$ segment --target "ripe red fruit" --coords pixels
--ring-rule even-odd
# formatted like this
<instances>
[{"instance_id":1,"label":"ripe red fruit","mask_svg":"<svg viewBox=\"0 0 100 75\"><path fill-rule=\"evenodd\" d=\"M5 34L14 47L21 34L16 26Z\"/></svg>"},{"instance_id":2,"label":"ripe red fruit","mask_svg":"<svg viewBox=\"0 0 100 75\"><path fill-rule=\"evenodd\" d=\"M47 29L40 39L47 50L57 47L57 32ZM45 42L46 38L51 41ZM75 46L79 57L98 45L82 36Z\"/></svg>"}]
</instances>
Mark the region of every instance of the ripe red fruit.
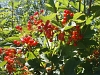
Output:
<instances>
[{"instance_id":1,"label":"ripe red fruit","mask_svg":"<svg viewBox=\"0 0 100 75\"><path fill-rule=\"evenodd\" d=\"M41 11L40 9L40 13L43 13L44 12L43 8Z\"/></svg>"},{"instance_id":2,"label":"ripe red fruit","mask_svg":"<svg viewBox=\"0 0 100 75\"><path fill-rule=\"evenodd\" d=\"M3 50L2 52L2 48L0 48L0 54L2 54Z\"/></svg>"},{"instance_id":3,"label":"ripe red fruit","mask_svg":"<svg viewBox=\"0 0 100 75\"><path fill-rule=\"evenodd\" d=\"M12 73L14 70L11 64L7 64L6 66L6 70L7 69L9 73Z\"/></svg>"},{"instance_id":4,"label":"ripe red fruit","mask_svg":"<svg viewBox=\"0 0 100 75\"><path fill-rule=\"evenodd\" d=\"M32 14L30 17L30 20L34 20L34 16Z\"/></svg>"},{"instance_id":5,"label":"ripe red fruit","mask_svg":"<svg viewBox=\"0 0 100 75\"><path fill-rule=\"evenodd\" d=\"M73 17L75 15L72 13L70 13L70 17Z\"/></svg>"},{"instance_id":6,"label":"ripe red fruit","mask_svg":"<svg viewBox=\"0 0 100 75\"><path fill-rule=\"evenodd\" d=\"M28 20L28 24L31 24L31 22L32 21Z\"/></svg>"},{"instance_id":7,"label":"ripe red fruit","mask_svg":"<svg viewBox=\"0 0 100 75\"><path fill-rule=\"evenodd\" d=\"M8 60L10 57L9 56L5 56L4 59L4 60L8 61Z\"/></svg>"},{"instance_id":8,"label":"ripe red fruit","mask_svg":"<svg viewBox=\"0 0 100 75\"><path fill-rule=\"evenodd\" d=\"M37 41L34 41L33 44L33 46L36 46L38 44Z\"/></svg>"},{"instance_id":9,"label":"ripe red fruit","mask_svg":"<svg viewBox=\"0 0 100 75\"><path fill-rule=\"evenodd\" d=\"M66 20L63 19L62 22L62 24L66 24Z\"/></svg>"},{"instance_id":10,"label":"ripe red fruit","mask_svg":"<svg viewBox=\"0 0 100 75\"><path fill-rule=\"evenodd\" d=\"M67 17L64 17L63 20L67 21L68 20Z\"/></svg>"},{"instance_id":11,"label":"ripe red fruit","mask_svg":"<svg viewBox=\"0 0 100 75\"><path fill-rule=\"evenodd\" d=\"M71 13L70 10L64 10L64 13L69 14Z\"/></svg>"},{"instance_id":12,"label":"ripe red fruit","mask_svg":"<svg viewBox=\"0 0 100 75\"><path fill-rule=\"evenodd\" d=\"M22 43L20 41L14 40L13 43L18 46Z\"/></svg>"},{"instance_id":13,"label":"ripe red fruit","mask_svg":"<svg viewBox=\"0 0 100 75\"><path fill-rule=\"evenodd\" d=\"M63 16L66 17L67 17L68 14L64 13Z\"/></svg>"},{"instance_id":14,"label":"ripe red fruit","mask_svg":"<svg viewBox=\"0 0 100 75\"><path fill-rule=\"evenodd\" d=\"M18 25L15 27L18 31L21 31L22 29L22 27Z\"/></svg>"},{"instance_id":15,"label":"ripe red fruit","mask_svg":"<svg viewBox=\"0 0 100 75\"><path fill-rule=\"evenodd\" d=\"M60 32L58 36L58 39L62 41L64 41L65 32L64 34L64 32Z\"/></svg>"},{"instance_id":16,"label":"ripe red fruit","mask_svg":"<svg viewBox=\"0 0 100 75\"><path fill-rule=\"evenodd\" d=\"M11 48L10 52L16 54L16 50L12 49Z\"/></svg>"},{"instance_id":17,"label":"ripe red fruit","mask_svg":"<svg viewBox=\"0 0 100 75\"><path fill-rule=\"evenodd\" d=\"M39 12L37 10L34 14L34 16L39 15Z\"/></svg>"},{"instance_id":18,"label":"ripe red fruit","mask_svg":"<svg viewBox=\"0 0 100 75\"><path fill-rule=\"evenodd\" d=\"M17 40L14 40L13 43L16 44L17 42Z\"/></svg>"},{"instance_id":19,"label":"ripe red fruit","mask_svg":"<svg viewBox=\"0 0 100 75\"><path fill-rule=\"evenodd\" d=\"M79 33L77 31L73 31L73 35L77 35Z\"/></svg>"}]
</instances>

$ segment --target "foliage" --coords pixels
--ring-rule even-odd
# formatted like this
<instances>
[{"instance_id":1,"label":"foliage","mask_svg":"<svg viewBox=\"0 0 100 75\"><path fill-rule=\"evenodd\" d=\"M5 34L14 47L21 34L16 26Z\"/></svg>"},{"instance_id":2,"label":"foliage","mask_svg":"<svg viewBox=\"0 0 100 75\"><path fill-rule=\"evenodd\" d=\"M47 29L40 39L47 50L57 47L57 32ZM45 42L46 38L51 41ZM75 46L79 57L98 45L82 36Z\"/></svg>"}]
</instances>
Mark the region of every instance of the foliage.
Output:
<instances>
[{"instance_id":1,"label":"foliage","mask_svg":"<svg viewBox=\"0 0 100 75\"><path fill-rule=\"evenodd\" d=\"M8 1L8 7L1 7L0 10L0 62L0 74L17 75L46 75L99 75L100 73L100 23L99 19L100 19L99 9L100 5L100 1L96 0L95 1L89 0L37 0L12 0Z\"/></svg>"}]
</instances>

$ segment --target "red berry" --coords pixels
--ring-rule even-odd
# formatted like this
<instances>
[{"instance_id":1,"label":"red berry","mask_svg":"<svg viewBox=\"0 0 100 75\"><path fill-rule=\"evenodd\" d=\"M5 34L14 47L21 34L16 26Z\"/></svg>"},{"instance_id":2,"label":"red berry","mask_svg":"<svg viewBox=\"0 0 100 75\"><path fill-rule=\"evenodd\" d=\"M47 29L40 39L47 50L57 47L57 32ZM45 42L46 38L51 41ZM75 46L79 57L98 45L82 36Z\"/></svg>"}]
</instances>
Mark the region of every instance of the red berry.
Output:
<instances>
[{"instance_id":1,"label":"red berry","mask_svg":"<svg viewBox=\"0 0 100 75\"><path fill-rule=\"evenodd\" d=\"M67 17L68 14L64 13L63 16L66 17Z\"/></svg>"},{"instance_id":2,"label":"red berry","mask_svg":"<svg viewBox=\"0 0 100 75\"><path fill-rule=\"evenodd\" d=\"M36 46L38 44L37 41L34 41L33 46Z\"/></svg>"},{"instance_id":3,"label":"red berry","mask_svg":"<svg viewBox=\"0 0 100 75\"><path fill-rule=\"evenodd\" d=\"M66 33L62 32L58 35L58 39L62 41L64 41L64 38L65 34Z\"/></svg>"},{"instance_id":4,"label":"red berry","mask_svg":"<svg viewBox=\"0 0 100 75\"><path fill-rule=\"evenodd\" d=\"M72 13L70 13L70 17L73 17L75 15Z\"/></svg>"},{"instance_id":5,"label":"red berry","mask_svg":"<svg viewBox=\"0 0 100 75\"><path fill-rule=\"evenodd\" d=\"M32 21L28 20L28 24L31 24L31 22Z\"/></svg>"},{"instance_id":6,"label":"red berry","mask_svg":"<svg viewBox=\"0 0 100 75\"><path fill-rule=\"evenodd\" d=\"M32 23L31 25L29 22L27 26L31 28L32 27Z\"/></svg>"},{"instance_id":7,"label":"red berry","mask_svg":"<svg viewBox=\"0 0 100 75\"><path fill-rule=\"evenodd\" d=\"M70 10L64 10L64 13L69 14L70 14Z\"/></svg>"},{"instance_id":8,"label":"red berry","mask_svg":"<svg viewBox=\"0 0 100 75\"><path fill-rule=\"evenodd\" d=\"M17 41L16 45L18 46L22 43L20 41Z\"/></svg>"},{"instance_id":9,"label":"red berry","mask_svg":"<svg viewBox=\"0 0 100 75\"><path fill-rule=\"evenodd\" d=\"M17 24L16 29L19 29L21 27L18 25Z\"/></svg>"},{"instance_id":10,"label":"red berry","mask_svg":"<svg viewBox=\"0 0 100 75\"><path fill-rule=\"evenodd\" d=\"M19 31L23 30L22 29L22 27L18 25L17 24L16 29Z\"/></svg>"},{"instance_id":11,"label":"red berry","mask_svg":"<svg viewBox=\"0 0 100 75\"><path fill-rule=\"evenodd\" d=\"M77 31L73 31L73 35L77 35L79 33Z\"/></svg>"},{"instance_id":12,"label":"red berry","mask_svg":"<svg viewBox=\"0 0 100 75\"><path fill-rule=\"evenodd\" d=\"M9 56L5 56L4 59L4 60L8 61L8 60L10 57Z\"/></svg>"},{"instance_id":13,"label":"red berry","mask_svg":"<svg viewBox=\"0 0 100 75\"><path fill-rule=\"evenodd\" d=\"M30 17L30 20L34 20L34 18L32 14Z\"/></svg>"},{"instance_id":14,"label":"red berry","mask_svg":"<svg viewBox=\"0 0 100 75\"><path fill-rule=\"evenodd\" d=\"M2 48L0 48L0 54L2 54L3 50L2 52Z\"/></svg>"},{"instance_id":15,"label":"red berry","mask_svg":"<svg viewBox=\"0 0 100 75\"><path fill-rule=\"evenodd\" d=\"M66 24L66 20L63 19L62 22L62 24Z\"/></svg>"},{"instance_id":16,"label":"red berry","mask_svg":"<svg viewBox=\"0 0 100 75\"><path fill-rule=\"evenodd\" d=\"M41 29L43 27L39 26L38 25L38 29Z\"/></svg>"},{"instance_id":17,"label":"red berry","mask_svg":"<svg viewBox=\"0 0 100 75\"><path fill-rule=\"evenodd\" d=\"M43 8L41 11L40 9L40 13L43 13L44 12Z\"/></svg>"},{"instance_id":18,"label":"red berry","mask_svg":"<svg viewBox=\"0 0 100 75\"><path fill-rule=\"evenodd\" d=\"M17 44L17 40L14 40L13 43L16 44Z\"/></svg>"},{"instance_id":19,"label":"red berry","mask_svg":"<svg viewBox=\"0 0 100 75\"><path fill-rule=\"evenodd\" d=\"M64 17L63 20L67 21L68 20L67 17Z\"/></svg>"},{"instance_id":20,"label":"red berry","mask_svg":"<svg viewBox=\"0 0 100 75\"><path fill-rule=\"evenodd\" d=\"M38 11L37 10L34 14L34 16L39 15Z\"/></svg>"}]
</instances>

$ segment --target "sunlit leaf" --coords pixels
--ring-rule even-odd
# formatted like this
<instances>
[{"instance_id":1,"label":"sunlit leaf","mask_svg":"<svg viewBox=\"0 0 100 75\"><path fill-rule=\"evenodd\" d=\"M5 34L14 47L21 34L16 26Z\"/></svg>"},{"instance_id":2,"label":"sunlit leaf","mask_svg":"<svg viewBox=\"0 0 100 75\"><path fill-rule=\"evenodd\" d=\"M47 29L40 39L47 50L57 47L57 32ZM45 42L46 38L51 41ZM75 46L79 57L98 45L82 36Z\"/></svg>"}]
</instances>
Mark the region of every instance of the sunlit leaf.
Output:
<instances>
[{"instance_id":1,"label":"sunlit leaf","mask_svg":"<svg viewBox=\"0 0 100 75\"><path fill-rule=\"evenodd\" d=\"M74 27L72 26L66 26L65 25L64 30L68 30Z\"/></svg>"},{"instance_id":2,"label":"sunlit leaf","mask_svg":"<svg viewBox=\"0 0 100 75\"><path fill-rule=\"evenodd\" d=\"M0 67L4 67L2 66L6 65L7 61L3 61L0 63Z\"/></svg>"},{"instance_id":3,"label":"sunlit leaf","mask_svg":"<svg viewBox=\"0 0 100 75\"><path fill-rule=\"evenodd\" d=\"M41 18L45 23L47 20L51 20L55 18L56 17L56 13L53 13L47 16L40 16L40 20Z\"/></svg>"},{"instance_id":4,"label":"sunlit leaf","mask_svg":"<svg viewBox=\"0 0 100 75\"><path fill-rule=\"evenodd\" d=\"M86 15L80 12L77 13L75 13L73 17L73 20L75 20L79 18L84 15Z\"/></svg>"},{"instance_id":5,"label":"sunlit leaf","mask_svg":"<svg viewBox=\"0 0 100 75\"><path fill-rule=\"evenodd\" d=\"M68 6L68 0L57 0L66 6Z\"/></svg>"}]
</instances>

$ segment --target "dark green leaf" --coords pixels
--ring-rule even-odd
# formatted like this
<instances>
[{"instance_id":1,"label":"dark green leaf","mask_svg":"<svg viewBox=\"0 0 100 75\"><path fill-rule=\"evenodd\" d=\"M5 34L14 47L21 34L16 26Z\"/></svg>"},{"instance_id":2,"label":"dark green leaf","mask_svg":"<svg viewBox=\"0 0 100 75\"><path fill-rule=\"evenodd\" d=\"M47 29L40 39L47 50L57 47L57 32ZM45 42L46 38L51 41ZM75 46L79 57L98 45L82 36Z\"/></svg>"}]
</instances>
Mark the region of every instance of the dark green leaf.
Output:
<instances>
[{"instance_id":1,"label":"dark green leaf","mask_svg":"<svg viewBox=\"0 0 100 75\"><path fill-rule=\"evenodd\" d=\"M39 60L35 58L36 59L29 60L28 62L31 68L37 69L40 68L40 64Z\"/></svg>"},{"instance_id":2,"label":"dark green leaf","mask_svg":"<svg viewBox=\"0 0 100 75\"><path fill-rule=\"evenodd\" d=\"M52 20L52 24L53 22L54 26L59 27L63 26L58 22L54 20Z\"/></svg>"},{"instance_id":3,"label":"dark green leaf","mask_svg":"<svg viewBox=\"0 0 100 75\"><path fill-rule=\"evenodd\" d=\"M77 66L78 65L80 61L79 60L75 60L75 58L71 58L67 61L66 62L64 68L64 74L67 75L76 75L75 71L74 71Z\"/></svg>"},{"instance_id":4,"label":"dark green leaf","mask_svg":"<svg viewBox=\"0 0 100 75\"><path fill-rule=\"evenodd\" d=\"M55 12L54 8L49 4L45 3L46 8L53 12Z\"/></svg>"},{"instance_id":5,"label":"dark green leaf","mask_svg":"<svg viewBox=\"0 0 100 75\"><path fill-rule=\"evenodd\" d=\"M84 15L86 15L80 12L76 13L75 13L73 17L73 20L76 20L82 16Z\"/></svg>"}]
</instances>

